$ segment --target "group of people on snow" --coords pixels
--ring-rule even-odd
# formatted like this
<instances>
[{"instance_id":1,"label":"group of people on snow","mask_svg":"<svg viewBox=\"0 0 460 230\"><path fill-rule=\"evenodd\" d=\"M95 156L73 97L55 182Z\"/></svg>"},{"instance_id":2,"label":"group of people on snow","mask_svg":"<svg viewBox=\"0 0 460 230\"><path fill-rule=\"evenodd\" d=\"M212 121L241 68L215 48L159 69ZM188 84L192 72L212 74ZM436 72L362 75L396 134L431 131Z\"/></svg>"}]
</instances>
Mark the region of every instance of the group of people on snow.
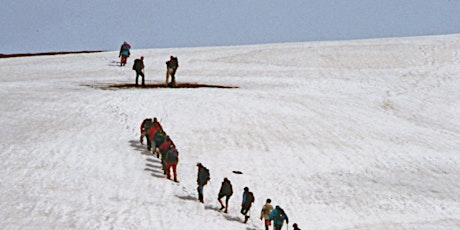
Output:
<instances>
[{"instance_id":1,"label":"group of people on snow","mask_svg":"<svg viewBox=\"0 0 460 230\"><path fill-rule=\"evenodd\" d=\"M171 179L170 173L172 169L173 175L173 180L178 183L177 176L177 172L176 168L179 161L179 153L175 145L171 139L164 131L161 125L158 121L156 117L152 118L145 118L140 127L140 133L141 131L140 139L141 145L145 136L147 143L147 149L155 154L159 158L161 157L161 162L163 171L167 178L167 179Z\"/></svg>"},{"instance_id":2,"label":"group of people on snow","mask_svg":"<svg viewBox=\"0 0 460 230\"><path fill-rule=\"evenodd\" d=\"M143 144L143 139L147 139L147 149L159 158L161 157L162 168L167 179L171 179L170 171L172 170L173 174L173 180L177 183L177 166L179 159L179 153L175 145L171 139L162 128L156 117L144 119L140 127L140 143ZM264 221L265 229L268 230L273 220L274 230L280 230L282 227L285 220L287 225L289 221L287 214L280 206L275 206L275 209L271 204L271 199L267 199L265 204L262 208L259 219ZM220 210L228 214L228 204L230 199L233 194L233 188L229 178L224 178L221 185L217 198L218 201L221 206ZM198 172L197 175L197 184L198 200L202 203L204 203L204 187L208 182L211 179L209 169L205 167L202 163L197 163ZM249 212L255 199L254 194L250 191L248 187L244 187L242 196L241 209L240 213L244 216L244 223L246 223L250 217ZM300 230L296 224L293 225L294 230ZM225 197L225 204L221 201Z\"/></svg>"},{"instance_id":3,"label":"group of people on snow","mask_svg":"<svg viewBox=\"0 0 460 230\"><path fill-rule=\"evenodd\" d=\"M178 58L170 55L170 59L166 62L166 78L165 87L176 87L176 82L175 75L177 70L179 66ZM138 86L138 80L139 76L142 77L142 86L145 86L144 61L144 57L142 56L139 58L134 60L134 63L132 69L136 72L136 76L135 85ZM120 48L119 54L120 62L120 66L125 66L128 58L130 54L131 45L125 41ZM169 78L171 75L171 82L169 82Z\"/></svg>"}]
</instances>

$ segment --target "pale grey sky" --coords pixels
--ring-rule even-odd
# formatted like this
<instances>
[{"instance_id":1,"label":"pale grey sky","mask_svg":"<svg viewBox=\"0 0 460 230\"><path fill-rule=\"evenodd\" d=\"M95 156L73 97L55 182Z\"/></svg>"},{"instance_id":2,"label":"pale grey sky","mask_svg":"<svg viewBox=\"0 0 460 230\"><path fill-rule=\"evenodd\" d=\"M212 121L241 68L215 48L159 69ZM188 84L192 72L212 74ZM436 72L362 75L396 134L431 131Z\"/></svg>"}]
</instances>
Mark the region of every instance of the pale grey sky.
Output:
<instances>
[{"instance_id":1,"label":"pale grey sky","mask_svg":"<svg viewBox=\"0 0 460 230\"><path fill-rule=\"evenodd\" d=\"M144 0L23 0L2 2L0 13L2 23L0 31L0 53L16 53L95 50L117 50L123 41L128 41L135 49L234 45L327 40L339 40L447 34L460 33L460 0L270 0L174 0L170 1Z\"/></svg>"}]
</instances>

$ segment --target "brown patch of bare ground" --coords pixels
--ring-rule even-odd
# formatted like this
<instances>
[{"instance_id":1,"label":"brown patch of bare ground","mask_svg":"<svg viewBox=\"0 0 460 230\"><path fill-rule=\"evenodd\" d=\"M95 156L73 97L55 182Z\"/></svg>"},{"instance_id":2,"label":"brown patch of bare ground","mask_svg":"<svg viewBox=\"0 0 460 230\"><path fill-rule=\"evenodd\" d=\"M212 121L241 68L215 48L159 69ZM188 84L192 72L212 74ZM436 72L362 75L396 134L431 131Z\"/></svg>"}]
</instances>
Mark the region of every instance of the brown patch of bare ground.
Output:
<instances>
[{"instance_id":1,"label":"brown patch of bare ground","mask_svg":"<svg viewBox=\"0 0 460 230\"><path fill-rule=\"evenodd\" d=\"M139 85L137 86L134 84L103 84L83 85L85 86L100 89L107 90L126 89L137 88L142 89L163 88L220 88L225 89L236 88L240 88L236 86L211 85L194 83L180 83L178 84L177 85L173 87L169 86L165 86L165 84L147 84L144 86Z\"/></svg>"}]
</instances>

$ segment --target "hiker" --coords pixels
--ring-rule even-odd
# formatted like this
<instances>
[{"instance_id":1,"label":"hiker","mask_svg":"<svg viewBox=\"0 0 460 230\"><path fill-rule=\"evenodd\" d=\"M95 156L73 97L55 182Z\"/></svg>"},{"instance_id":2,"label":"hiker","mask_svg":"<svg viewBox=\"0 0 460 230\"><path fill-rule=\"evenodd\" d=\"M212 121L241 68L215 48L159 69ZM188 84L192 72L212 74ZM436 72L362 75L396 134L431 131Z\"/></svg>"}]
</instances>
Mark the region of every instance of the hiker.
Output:
<instances>
[{"instance_id":1,"label":"hiker","mask_svg":"<svg viewBox=\"0 0 460 230\"><path fill-rule=\"evenodd\" d=\"M198 194L198 198L201 203L204 203L204 199L203 190L204 187L210 179L209 170L204 166L200 163L197 163L198 170L197 181L198 186L197 188Z\"/></svg>"},{"instance_id":2,"label":"hiker","mask_svg":"<svg viewBox=\"0 0 460 230\"><path fill-rule=\"evenodd\" d=\"M296 230L302 230L298 227L297 223L294 223L293 225L293 229Z\"/></svg>"},{"instance_id":3,"label":"hiker","mask_svg":"<svg viewBox=\"0 0 460 230\"><path fill-rule=\"evenodd\" d=\"M221 206L220 210L222 210L225 208L225 211L223 212L227 213L228 211L228 202L233 193L233 191L231 183L228 179L229 178L224 178L220 190L218 194L218 202L219 202ZM226 197L225 204L225 206L223 204L221 200L224 197Z\"/></svg>"},{"instance_id":4,"label":"hiker","mask_svg":"<svg viewBox=\"0 0 460 230\"><path fill-rule=\"evenodd\" d=\"M261 211L260 217L260 221L261 220L265 219L264 220L265 229L268 230L270 225L271 225L271 221L269 219L269 215L273 210L273 206L271 204L271 199L267 199L266 202L266 203L263 207Z\"/></svg>"},{"instance_id":5,"label":"hiker","mask_svg":"<svg viewBox=\"0 0 460 230\"><path fill-rule=\"evenodd\" d=\"M169 147L169 149L166 154L165 158L166 166L166 175L167 179L170 179L170 170L172 167L174 179L175 182L178 182L177 177L176 169L178 162L178 156L179 154L176 148L171 144Z\"/></svg>"},{"instance_id":6,"label":"hiker","mask_svg":"<svg viewBox=\"0 0 460 230\"><path fill-rule=\"evenodd\" d=\"M166 62L167 69L166 74L166 87L170 86L173 87L176 85L175 78L175 74L179 66L177 57L171 56L170 55L170 60ZM169 83L169 77L171 74L171 83Z\"/></svg>"},{"instance_id":7,"label":"hiker","mask_svg":"<svg viewBox=\"0 0 460 230\"><path fill-rule=\"evenodd\" d=\"M131 46L125 41L121 46L119 53L119 59L121 56L120 65L121 66L122 66L126 65L127 59L130 55L130 50Z\"/></svg>"},{"instance_id":8,"label":"hiker","mask_svg":"<svg viewBox=\"0 0 460 230\"><path fill-rule=\"evenodd\" d=\"M161 146L162 143L166 140L166 136L167 136L165 132L163 131L165 130L160 129L154 134L153 139L153 140L155 144L155 150L158 150L159 146Z\"/></svg>"},{"instance_id":9,"label":"hiker","mask_svg":"<svg viewBox=\"0 0 460 230\"><path fill-rule=\"evenodd\" d=\"M174 144L169 137L166 134L164 142L158 147L158 150L161 155L161 161L162 167L164 174L167 174L167 167L165 159L166 159L166 155L171 145L175 146ZM158 158L158 154L157 152L157 156Z\"/></svg>"},{"instance_id":10,"label":"hiker","mask_svg":"<svg viewBox=\"0 0 460 230\"><path fill-rule=\"evenodd\" d=\"M252 192L250 192L248 187L245 187L244 190L243 194L241 214L243 214L245 217L244 223L246 223L250 217L248 214L249 211L252 205L252 204L255 200L254 196Z\"/></svg>"},{"instance_id":11,"label":"hiker","mask_svg":"<svg viewBox=\"0 0 460 230\"><path fill-rule=\"evenodd\" d=\"M274 222L274 230L280 230L282 229L283 221L286 220L286 224L289 224L288 217L285 212L280 206L276 206L274 210L269 214L269 220Z\"/></svg>"},{"instance_id":12,"label":"hiker","mask_svg":"<svg viewBox=\"0 0 460 230\"><path fill-rule=\"evenodd\" d=\"M138 79L140 75L142 78L142 86L145 86L145 76L143 71L144 69L144 65L143 61L144 57L142 56L141 55L140 59L136 59L134 62L132 69L136 71L136 81L135 85L138 86Z\"/></svg>"},{"instance_id":13,"label":"hiker","mask_svg":"<svg viewBox=\"0 0 460 230\"><path fill-rule=\"evenodd\" d=\"M143 144L143 138L146 137L147 141L147 146L151 146L150 139L147 132L150 128L150 125L151 127L153 121L152 118L145 118L140 127L140 143ZM154 119L156 119L155 117Z\"/></svg>"},{"instance_id":14,"label":"hiker","mask_svg":"<svg viewBox=\"0 0 460 230\"><path fill-rule=\"evenodd\" d=\"M152 147L156 148L155 149L155 151L157 147L158 147L155 141L155 136L159 134L158 133L159 131L163 132L161 124L158 122L157 118L154 118L152 124L148 130L147 131L151 143L153 140L153 143L156 145ZM152 145L148 146L148 150L152 150L151 149Z\"/></svg>"}]
</instances>

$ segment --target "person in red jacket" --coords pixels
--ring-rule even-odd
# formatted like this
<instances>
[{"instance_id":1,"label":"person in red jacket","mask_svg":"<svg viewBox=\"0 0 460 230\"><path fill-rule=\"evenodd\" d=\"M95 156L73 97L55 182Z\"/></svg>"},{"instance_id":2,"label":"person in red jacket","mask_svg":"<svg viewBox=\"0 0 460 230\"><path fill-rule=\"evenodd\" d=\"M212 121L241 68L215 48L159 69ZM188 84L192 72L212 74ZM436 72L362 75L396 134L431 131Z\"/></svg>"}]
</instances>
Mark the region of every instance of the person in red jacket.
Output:
<instances>
[{"instance_id":1,"label":"person in red jacket","mask_svg":"<svg viewBox=\"0 0 460 230\"><path fill-rule=\"evenodd\" d=\"M169 136L166 136L165 140L158 148L161 155L161 158L162 168L164 172L165 175L167 171L167 170L165 158L170 146L175 146L171 139L170 140Z\"/></svg>"},{"instance_id":2,"label":"person in red jacket","mask_svg":"<svg viewBox=\"0 0 460 230\"><path fill-rule=\"evenodd\" d=\"M176 169L179 159L178 158L179 153L178 152L174 145L171 144L168 149L165 156L166 168L166 175L167 179L170 179L170 171L172 167L174 179L175 182L178 182L177 178L177 174Z\"/></svg>"},{"instance_id":3,"label":"person in red jacket","mask_svg":"<svg viewBox=\"0 0 460 230\"><path fill-rule=\"evenodd\" d=\"M155 139L155 135L159 130L163 130L161 125L158 121L156 117L154 117L152 124L150 127L147 131L151 143L153 141L155 143L154 137ZM159 147L155 145L154 147L156 148ZM150 150L151 145L148 149Z\"/></svg>"}]
</instances>

